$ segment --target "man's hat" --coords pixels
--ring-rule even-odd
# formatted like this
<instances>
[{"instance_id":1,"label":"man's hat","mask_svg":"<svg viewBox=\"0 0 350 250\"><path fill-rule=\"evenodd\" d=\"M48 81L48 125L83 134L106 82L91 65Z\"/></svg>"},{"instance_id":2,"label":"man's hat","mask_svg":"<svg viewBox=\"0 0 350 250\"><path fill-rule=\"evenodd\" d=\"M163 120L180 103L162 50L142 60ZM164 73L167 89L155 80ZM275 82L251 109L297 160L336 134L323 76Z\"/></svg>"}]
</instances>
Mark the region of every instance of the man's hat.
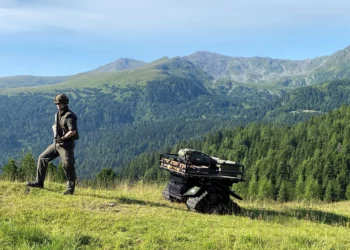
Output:
<instances>
[{"instance_id":1,"label":"man's hat","mask_svg":"<svg viewBox=\"0 0 350 250\"><path fill-rule=\"evenodd\" d=\"M54 100L55 104L69 104L69 100L67 96L64 94L58 94L55 98Z\"/></svg>"}]
</instances>

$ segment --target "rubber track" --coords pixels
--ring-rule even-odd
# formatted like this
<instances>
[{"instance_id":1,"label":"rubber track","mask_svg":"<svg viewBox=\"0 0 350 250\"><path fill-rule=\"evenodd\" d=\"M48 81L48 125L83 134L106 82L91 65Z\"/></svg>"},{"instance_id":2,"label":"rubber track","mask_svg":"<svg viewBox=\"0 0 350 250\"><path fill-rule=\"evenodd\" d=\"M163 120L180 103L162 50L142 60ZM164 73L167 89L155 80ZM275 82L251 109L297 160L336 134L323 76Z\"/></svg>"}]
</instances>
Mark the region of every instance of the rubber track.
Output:
<instances>
[{"instance_id":1,"label":"rubber track","mask_svg":"<svg viewBox=\"0 0 350 250\"><path fill-rule=\"evenodd\" d=\"M196 206L208 193L206 190L203 194L198 197L191 197L187 200L186 205L189 210L195 212L197 212L196 207Z\"/></svg>"},{"instance_id":2,"label":"rubber track","mask_svg":"<svg viewBox=\"0 0 350 250\"><path fill-rule=\"evenodd\" d=\"M239 214L241 213L241 209L239 205L231 200L226 205L224 204L220 204L214 209L214 213L223 214ZM198 204L208 195L208 192L206 190L203 194L198 197L191 197L187 200L186 205L189 210L195 212L204 212L202 211L197 211L196 206L199 205L199 206L202 204Z\"/></svg>"}]
</instances>

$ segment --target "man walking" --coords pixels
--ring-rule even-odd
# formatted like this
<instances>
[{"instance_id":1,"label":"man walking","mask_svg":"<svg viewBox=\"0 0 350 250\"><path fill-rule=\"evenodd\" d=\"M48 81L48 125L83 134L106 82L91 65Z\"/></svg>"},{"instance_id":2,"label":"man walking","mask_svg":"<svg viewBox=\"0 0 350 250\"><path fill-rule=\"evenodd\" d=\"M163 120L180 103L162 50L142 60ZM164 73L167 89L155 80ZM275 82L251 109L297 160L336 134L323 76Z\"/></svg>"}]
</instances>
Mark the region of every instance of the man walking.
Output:
<instances>
[{"instance_id":1,"label":"man walking","mask_svg":"<svg viewBox=\"0 0 350 250\"><path fill-rule=\"evenodd\" d=\"M67 195L73 195L74 193L76 180L77 178L74 164L75 164L74 152L75 140L79 139L77 124L77 116L68 108L69 100L65 94L60 94L56 96L54 101L58 109L58 111L55 116L55 124L53 125L54 139L54 143L52 144L39 156L37 166L37 178L35 182L28 182L27 186L32 187L43 188L48 163L60 156L67 181L66 191L62 194Z\"/></svg>"}]
</instances>

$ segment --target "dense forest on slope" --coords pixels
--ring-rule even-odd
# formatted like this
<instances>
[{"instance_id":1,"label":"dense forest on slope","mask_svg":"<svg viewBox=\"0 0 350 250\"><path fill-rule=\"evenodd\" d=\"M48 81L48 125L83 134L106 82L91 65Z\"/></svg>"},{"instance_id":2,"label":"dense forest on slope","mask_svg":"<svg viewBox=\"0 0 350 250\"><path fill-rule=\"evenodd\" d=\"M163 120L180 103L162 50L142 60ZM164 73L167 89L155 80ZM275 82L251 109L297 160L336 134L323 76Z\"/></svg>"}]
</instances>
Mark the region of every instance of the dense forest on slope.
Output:
<instances>
[{"instance_id":1,"label":"dense forest on slope","mask_svg":"<svg viewBox=\"0 0 350 250\"><path fill-rule=\"evenodd\" d=\"M350 126L349 122L350 116L350 106L343 106L339 109L332 111L325 115L314 117L306 122L296 124L291 127L276 125L258 124L254 123L246 127L240 127L233 129L226 129L210 133L200 140L189 140L181 142L168 151L175 153L181 148L194 148L220 158L233 160L243 163L246 167L246 182L236 185L236 190L246 198L269 199L284 201L299 199L319 199L331 201L350 199ZM124 179L164 180L165 176L158 168L159 153L143 154L130 163L124 166L119 176Z\"/></svg>"},{"instance_id":2,"label":"dense forest on slope","mask_svg":"<svg viewBox=\"0 0 350 250\"><path fill-rule=\"evenodd\" d=\"M263 120L266 121L275 123L292 125L296 122L309 119L312 116L316 114L321 114L338 108L343 104L350 104L350 80L337 80L335 81L327 82L319 85L309 86L296 89L290 92L284 93L276 104L276 106L267 113Z\"/></svg>"},{"instance_id":3,"label":"dense forest on slope","mask_svg":"<svg viewBox=\"0 0 350 250\"><path fill-rule=\"evenodd\" d=\"M286 125L292 125L300 121L341 106L342 103L349 104L349 91L350 81L336 81L315 86L301 88L289 93L283 93L279 96L271 94L268 91L245 87L236 87L228 93L222 88L212 89L205 86L195 78L189 79L175 76L170 78L150 81L146 84L131 84L123 87L112 85L107 83L101 88L68 89L56 92L66 92L71 99L71 108L79 117L78 121L81 138L77 143L76 152L78 174L83 177L93 177L103 168L112 168L116 170L122 165L126 164L136 156L146 152L151 152L172 147L181 141L193 138L202 138L206 133L220 129L246 125L255 121L262 121L275 124ZM6 163L9 158L20 157L21 151L30 152L36 157L48 146L52 139L51 126L53 122L56 108L53 102L54 93L35 93L14 94L10 96L0 95L0 107L5 107L0 118L0 167ZM303 112L312 109L318 112Z\"/></svg>"},{"instance_id":4,"label":"dense forest on slope","mask_svg":"<svg viewBox=\"0 0 350 250\"><path fill-rule=\"evenodd\" d=\"M93 176L101 169L105 167L118 168L120 164L128 162L135 156L143 152L157 150L161 148L173 146L177 142L190 138L199 138L204 134L216 128L229 127L246 124L257 119L261 119L266 111L270 108L270 101L277 97L268 93L259 91L237 94L235 98L212 94L201 83L191 79L175 77L165 80L153 80L144 85L130 85L126 87L120 87L107 84L102 88L68 89L64 91L71 99L70 107L79 117L78 121L81 138L77 143L76 151L78 172L82 176ZM5 107L0 118L0 143L1 153L0 165L5 164L8 159L18 157L22 149L27 152L31 150L36 157L48 146L52 138L51 125L53 124L56 108L53 102L54 93L22 93L9 96L0 95L0 106Z\"/></svg>"}]
</instances>

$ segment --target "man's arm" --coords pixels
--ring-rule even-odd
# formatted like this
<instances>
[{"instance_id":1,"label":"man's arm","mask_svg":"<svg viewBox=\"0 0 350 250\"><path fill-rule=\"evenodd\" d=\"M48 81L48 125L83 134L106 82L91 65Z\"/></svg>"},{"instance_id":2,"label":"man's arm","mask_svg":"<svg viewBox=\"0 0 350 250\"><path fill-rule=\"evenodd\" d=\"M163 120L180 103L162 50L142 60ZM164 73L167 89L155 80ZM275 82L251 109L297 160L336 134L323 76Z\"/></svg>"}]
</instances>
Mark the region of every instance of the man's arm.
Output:
<instances>
[{"instance_id":1,"label":"man's arm","mask_svg":"<svg viewBox=\"0 0 350 250\"><path fill-rule=\"evenodd\" d=\"M66 140L70 138L76 134L76 131L74 130L72 131L70 131L66 133L62 138L61 136L61 140Z\"/></svg>"},{"instance_id":2,"label":"man's arm","mask_svg":"<svg viewBox=\"0 0 350 250\"><path fill-rule=\"evenodd\" d=\"M74 119L70 116L68 116L67 119L67 126L69 131L62 137L61 138L62 140L66 140L72 137L76 134L77 124L76 125L76 120Z\"/></svg>"}]
</instances>

